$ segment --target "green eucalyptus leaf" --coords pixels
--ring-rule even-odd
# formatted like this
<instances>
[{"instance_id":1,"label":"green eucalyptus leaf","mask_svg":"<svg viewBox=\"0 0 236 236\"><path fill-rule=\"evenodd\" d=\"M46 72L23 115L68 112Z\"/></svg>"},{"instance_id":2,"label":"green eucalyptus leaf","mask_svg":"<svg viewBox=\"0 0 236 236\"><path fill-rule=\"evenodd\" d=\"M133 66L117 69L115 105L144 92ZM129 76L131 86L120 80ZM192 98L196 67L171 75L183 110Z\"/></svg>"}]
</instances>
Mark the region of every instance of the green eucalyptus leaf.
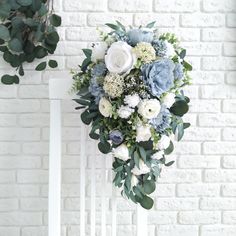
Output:
<instances>
[{"instance_id":1,"label":"green eucalyptus leaf","mask_svg":"<svg viewBox=\"0 0 236 236\"><path fill-rule=\"evenodd\" d=\"M190 123L183 123L184 130L185 129L186 129L190 127Z\"/></svg>"},{"instance_id":2,"label":"green eucalyptus leaf","mask_svg":"<svg viewBox=\"0 0 236 236\"><path fill-rule=\"evenodd\" d=\"M152 208L154 204L154 203L153 199L145 195L140 202L140 205L144 208L148 210Z\"/></svg>"},{"instance_id":3,"label":"green eucalyptus leaf","mask_svg":"<svg viewBox=\"0 0 236 236\"><path fill-rule=\"evenodd\" d=\"M185 59L184 58L186 55L186 49L183 49L180 53L180 55L179 55L181 59Z\"/></svg>"},{"instance_id":4,"label":"green eucalyptus leaf","mask_svg":"<svg viewBox=\"0 0 236 236\"><path fill-rule=\"evenodd\" d=\"M9 16L11 8L11 6L8 2L4 1L1 1L0 4L0 18L7 18Z\"/></svg>"},{"instance_id":5,"label":"green eucalyptus leaf","mask_svg":"<svg viewBox=\"0 0 236 236\"><path fill-rule=\"evenodd\" d=\"M13 39L9 41L8 45L11 50L17 52L21 52L22 50L22 45L21 41L17 38L13 38Z\"/></svg>"},{"instance_id":6,"label":"green eucalyptus leaf","mask_svg":"<svg viewBox=\"0 0 236 236\"><path fill-rule=\"evenodd\" d=\"M17 2L16 0L8 0L10 5L11 5L11 9L14 10L16 10L20 8L21 7Z\"/></svg>"},{"instance_id":7,"label":"green eucalyptus leaf","mask_svg":"<svg viewBox=\"0 0 236 236\"><path fill-rule=\"evenodd\" d=\"M35 70L40 71L42 71L46 69L47 63L45 62L41 62L35 69Z\"/></svg>"},{"instance_id":8,"label":"green eucalyptus leaf","mask_svg":"<svg viewBox=\"0 0 236 236\"><path fill-rule=\"evenodd\" d=\"M46 43L52 45L54 45L58 43L59 41L59 36L57 32L55 31L53 32L48 34L46 39Z\"/></svg>"},{"instance_id":9,"label":"green eucalyptus leaf","mask_svg":"<svg viewBox=\"0 0 236 236\"><path fill-rule=\"evenodd\" d=\"M22 6L28 6L32 4L32 0L16 0L18 4L20 4Z\"/></svg>"},{"instance_id":10,"label":"green eucalyptus leaf","mask_svg":"<svg viewBox=\"0 0 236 236\"><path fill-rule=\"evenodd\" d=\"M48 13L48 9L47 9L46 5L42 4L41 7L38 12L38 15L41 17L47 14Z\"/></svg>"},{"instance_id":11,"label":"green eucalyptus leaf","mask_svg":"<svg viewBox=\"0 0 236 236\"><path fill-rule=\"evenodd\" d=\"M109 27L114 30L119 30L120 28L120 27L114 24L106 23L105 25Z\"/></svg>"},{"instance_id":12,"label":"green eucalyptus leaf","mask_svg":"<svg viewBox=\"0 0 236 236\"><path fill-rule=\"evenodd\" d=\"M48 65L50 66L48 67L54 68L58 67L58 65L57 61L53 60L49 60Z\"/></svg>"},{"instance_id":13,"label":"green eucalyptus leaf","mask_svg":"<svg viewBox=\"0 0 236 236\"><path fill-rule=\"evenodd\" d=\"M189 107L186 101L184 100L180 100L178 101L177 101L174 103L170 109L170 110L173 114L178 116L182 116L188 112L189 108Z\"/></svg>"},{"instance_id":14,"label":"green eucalyptus leaf","mask_svg":"<svg viewBox=\"0 0 236 236\"><path fill-rule=\"evenodd\" d=\"M46 49L40 46L37 46L34 50L34 52L36 56L36 58L40 59L45 57L46 55L47 57L47 53Z\"/></svg>"},{"instance_id":15,"label":"green eucalyptus leaf","mask_svg":"<svg viewBox=\"0 0 236 236\"><path fill-rule=\"evenodd\" d=\"M100 142L98 144L99 151L103 153L104 154L106 154L110 152L111 150L111 146L109 142L102 142L104 143Z\"/></svg>"},{"instance_id":16,"label":"green eucalyptus leaf","mask_svg":"<svg viewBox=\"0 0 236 236\"><path fill-rule=\"evenodd\" d=\"M9 49L5 46L0 46L0 50L1 52L5 52Z\"/></svg>"},{"instance_id":17,"label":"green eucalyptus leaf","mask_svg":"<svg viewBox=\"0 0 236 236\"><path fill-rule=\"evenodd\" d=\"M169 147L168 148L164 150L164 154L167 155L171 154L173 152L174 148L173 142L171 140Z\"/></svg>"},{"instance_id":18,"label":"green eucalyptus leaf","mask_svg":"<svg viewBox=\"0 0 236 236\"><path fill-rule=\"evenodd\" d=\"M179 123L177 126L177 130L176 128L177 134L177 141L180 141L182 138L184 134L184 130L183 123Z\"/></svg>"},{"instance_id":19,"label":"green eucalyptus leaf","mask_svg":"<svg viewBox=\"0 0 236 236\"><path fill-rule=\"evenodd\" d=\"M154 192L156 188L156 185L154 180L146 180L143 185L144 192L147 194L150 194Z\"/></svg>"},{"instance_id":20,"label":"green eucalyptus leaf","mask_svg":"<svg viewBox=\"0 0 236 236\"><path fill-rule=\"evenodd\" d=\"M135 165L139 168L139 164L140 158L137 150L136 152L135 150L134 155L134 161Z\"/></svg>"},{"instance_id":21,"label":"green eucalyptus leaf","mask_svg":"<svg viewBox=\"0 0 236 236\"><path fill-rule=\"evenodd\" d=\"M189 71L192 71L192 64L191 66L188 62L184 61L183 64L184 68Z\"/></svg>"},{"instance_id":22,"label":"green eucalyptus leaf","mask_svg":"<svg viewBox=\"0 0 236 236\"><path fill-rule=\"evenodd\" d=\"M58 27L61 25L61 17L55 14L52 14L50 17L50 22L53 26Z\"/></svg>"},{"instance_id":23,"label":"green eucalyptus leaf","mask_svg":"<svg viewBox=\"0 0 236 236\"><path fill-rule=\"evenodd\" d=\"M10 36L10 35L9 31L7 27L3 25L0 25L0 39L5 40L5 41L9 40Z\"/></svg>"},{"instance_id":24,"label":"green eucalyptus leaf","mask_svg":"<svg viewBox=\"0 0 236 236\"><path fill-rule=\"evenodd\" d=\"M92 54L92 50L90 49L82 49L82 50L87 58L91 58Z\"/></svg>"},{"instance_id":25,"label":"green eucalyptus leaf","mask_svg":"<svg viewBox=\"0 0 236 236\"><path fill-rule=\"evenodd\" d=\"M141 158L142 158L145 163L146 161L146 152L144 148L140 146L139 147L139 152L141 156Z\"/></svg>"},{"instance_id":26,"label":"green eucalyptus leaf","mask_svg":"<svg viewBox=\"0 0 236 236\"><path fill-rule=\"evenodd\" d=\"M175 161L171 161L167 163L164 165L168 167L172 165L173 165Z\"/></svg>"},{"instance_id":27,"label":"green eucalyptus leaf","mask_svg":"<svg viewBox=\"0 0 236 236\"><path fill-rule=\"evenodd\" d=\"M155 21L148 23L146 26L146 28L153 28L156 22L157 21Z\"/></svg>"},{"instance_id":28,"label":"green eucalyptus leaf","mask_svg":"<svg viewBox=\"0 0 236 236\"><path fill-rule=\"evenodd\" d=\"M32 4L31 8L34 12L38 11L41 7L42 3L41 0L32 0Z\"/></svg>"},{"instance_id":29,"label":"green eucalyptus leaf","mask_svg":"<svg viewBox=\"0 0 236 236\"><path fill-rule=\"evenodd\" d=\"M19 77L16 75L13 76L9 75L3 75L1 78L1 82L6 85L19 84Z\"/></svg>"}]
</instances>

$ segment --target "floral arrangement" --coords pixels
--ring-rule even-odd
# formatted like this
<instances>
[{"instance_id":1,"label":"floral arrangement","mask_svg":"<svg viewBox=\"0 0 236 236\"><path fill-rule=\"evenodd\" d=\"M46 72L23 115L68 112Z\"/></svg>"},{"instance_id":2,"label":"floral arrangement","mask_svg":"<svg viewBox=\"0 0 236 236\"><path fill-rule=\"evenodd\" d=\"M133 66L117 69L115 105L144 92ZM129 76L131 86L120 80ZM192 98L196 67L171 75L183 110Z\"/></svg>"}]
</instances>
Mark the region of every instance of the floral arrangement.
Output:
<instances>
[{"instance_id":1,"label":"floral arrangement","mask_svg":"<svg viewBox=\"0 0 236 236\"><path fill-rule=\"evenodd\" d=\"M166 162L165 155L172 153L174 146L172 141L183 138L184 130L191 125L183 122L182 116L189 111L189 98L184 95L182 88L190 83L188 72L192 70L192 66L185 60L186 50L180 47L178 40L174 35L169 33L158 35L157 30L154 26L155 21L143 27L135 28L125 28L118 20L115 24L105 24L113 30L108 33L100 31L102 42L93 44L91 49L83 49L85 57L79 72L73 72L74 85L73 90L77 92L79 98L74 100L80 105L76 109L84 109L81 115L82 122L87 125L91 125L90 138L99 140L98 147L101 152L105 154L112 152L114 158L113 169L115 176L113 183L122 190L122 195L147 209L151 209L154 203L150 195L155 191L157 179L160 175L162 166L171 166L175 161Z\"/></svg>"}]
</instances>

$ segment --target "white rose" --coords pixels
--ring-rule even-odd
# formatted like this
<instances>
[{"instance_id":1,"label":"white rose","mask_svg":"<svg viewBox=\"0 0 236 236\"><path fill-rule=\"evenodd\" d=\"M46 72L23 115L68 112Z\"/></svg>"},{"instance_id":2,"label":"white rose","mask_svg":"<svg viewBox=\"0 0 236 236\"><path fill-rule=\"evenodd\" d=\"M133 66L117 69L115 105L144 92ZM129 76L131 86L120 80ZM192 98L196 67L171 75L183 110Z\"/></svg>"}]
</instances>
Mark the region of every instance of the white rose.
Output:
<instances>
[{"instance_id":1,"label":"white rose","mask_svg":"<svg viewBox=\"0 0 236 236\"><path fill-rule=\"evenodd\" d=\"M150 157L153 159L159 159L163 158L164 152L162 149L161 151L159 151L155 153Z\"/></svg>"},{"instance_id":2,"label":"white rose","mask_svg":"<svg viewBox=\"0 0 236 236\"><path fill-rule=\"evenodd\" d=\"M157 99L145 99L141 101L138 106L138 113L144 117L144 118L149 119L156 118L159 113L161 108L160 103Z\"/></svg>"},{"instance_id":3,"label":"white rose","mask_svg":"<svg viewBox=\"0 0 236 236\"><path fill-rule=\"evenodd\" d=\"M100 42L98 43L94 43L93 45L91 58L92 62L96 62L98 60L104 60L105 54L107 50L108 47L106 43L104 42Z\"/></svg>"},{"instance_id":4,"label":"white rose","mask_svg":"<svg viewBox=\"0 0 236 236\"><path fill-rule=\"evenodd\" d=\"M130 159L128 147L124 144L122 144L116 148L113 149L113 155L117 158L122 159L120 160L126 161Z\"/></svg>"},{"instance_id":5,"label":"white rose","mask_svg":"<svg viewBox=\"0 0 236 236\"><path fill-rule=\"evenodd\" d=\"M137 185L139 181L138 182L138 178L134 175L132 175L131 180L131 187L133 187Z\"/></svg>"},{"instance_id":6,"label":"white rose","mask_svg":"<svg viewBox=\"0 0 236 236\"><path fill-rule=\"evenodd\" d=\"M146 174L150 172L150 168L143 162L144 161L140 159L139 164L139 169L136 165L131 171L134 175L139 175Z\"/></svg>"},{"instance_id":7,"label":"white rose","mask_svg":"<svg viewBox=\"0 0 236 236\"><path fill-rule=\"evenodd\" d=\"M117 112L119 116L120 117L124 119L128 119L130 116L134 111L135 110L127 106L123 106L123 104L118 110Z\"/></svg>"},{"instance_id":8,"label":"white rose","mask_svg":"<svg viewBox=\"0 0 236 236\"><path fill-rule=\"evenodd\" d=\"M162 135L161 139L159 140L157 146L158 144L158 148L159 150L163 150L169 147L171 139L169 139L171 138L165 135Z\"/></svg>"},{"instance_id":9,"label":"white rose","mask_svg":"<svg viewBox=\"0 0 236 236\"><path fill-rule=\"evenodd\" d=\"M112 106L110 102L104 97L100 99L99 104L99 110L101 114L105 117L111 117L112 115Z\"/></svg>"},{"instance_id":10,"label":"white rose","mask_svg":"<svg viewBox=\"0 0 236 236\"><path fill-rule=\"evenodd\" d=\"M173 46L173 44L172 44L167 41L165 41L166 47L167 47L166 54L165 53L166 57L168 57L172 58L175 54L175 50Z\"/></svg>"},{"instance_id":11,"label":"white rose","mask_svg":"<svg viewBox=\"0 0 236 236\"><path fill-rule=\"evenodd\" d=\"M124 103L128 105L128 106L132 108L136 107L139 103L140 102L140 98L138 94L135 94L131 95L126 95L124 99Z\"/></svg>"},{"instance_id":12,"label":"white rose","mask_svg":"<svg viewBox=\"0 0 236 236\"><path fill-rule=\"evenodd\" d=\"M175 94L173 93L169 93L165 95L162 99L162 103L165 105L166 105L167 108L170 108L173 104L175 101Z\"/></svg>"},{"instance_id":13,"label":"white rose","mask_svg":"<svg viewBox=\"0 0 236 236\"><path fill-rule=\"evenodd\" d=\"M132 47L125 42L121 41L120 41L113 43L109 49L108 48L107 54L105 57L105 63L107 67L108 70L113 73L117 73L120 74L128 72L131 70L136 62L136 57L132 50Z\"/></svg>"},{"instance_id":14,"label":"white rose","mask_svg":"<svg viewBox=\"0 0 236 236\"><path fill-rule=\"evenodd\" d=\"M150 126L148 125L144 125L146 126L138 126L136 129L136 141L139 142L144 141L148 141L151 137L151 133Z\"/></svg>"}]
</instances>

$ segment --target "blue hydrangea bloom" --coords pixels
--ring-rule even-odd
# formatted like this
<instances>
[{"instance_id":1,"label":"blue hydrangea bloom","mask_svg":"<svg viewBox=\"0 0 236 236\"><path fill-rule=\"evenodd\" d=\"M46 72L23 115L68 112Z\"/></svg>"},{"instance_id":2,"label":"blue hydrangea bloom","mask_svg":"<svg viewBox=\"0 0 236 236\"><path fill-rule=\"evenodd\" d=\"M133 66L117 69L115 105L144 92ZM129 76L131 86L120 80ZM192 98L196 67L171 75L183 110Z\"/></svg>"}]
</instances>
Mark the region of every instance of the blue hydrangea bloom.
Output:
<instances>
[{"instance_id":1,"label":"blue hydrangea bloom","mask_svg":"<svg viewBox=\"0 0 236 236\"><path fill-rule=\"evenodd\" d=\"M122 143L124 138L123 137L122 133L118 130L113 130L115 131L111 131L111 133L109 135L110 141L111 139L113 143L117 145L118 145Z\"/></svg>"},{"instance_id":2,"label":"blue hydrangea bloom","mask_svg":"<svg viewBox=\"0 0 236 236\"><path fill-rule=\"evenodd\" d=\"M152 45L154 48L156 52L156 55L160 57L164 57L166 54L167 50L167 46L164 40L154 40L152 43Z\"/></svg>"},{"instance_id":3,"label":"blue hydrangea bloom","mask_svg":"<svg viewBox=\"0 0 236 236\"><path fill-rule=\"evenodd\" d=\"M107 71L107 70L106 66L104 62L99 62L101 63L96 64L93 68L91 73L93 77L100 77L105 75Z\"/></svg>"},{"instance_id":4,"label":"blue hydrangea bloom","mask_svg":"<svg viewBox=\"0 0 236 236\"><path fill-rule=\"evenodd\" d=\"M154 35L153 32L145 29L139 28L141 29L132 29L127 33L128 39L128 43L132 46L136 46L138 43L143 42L151 43L153 40Z\"/></svg>"},{"instance_id":5,"label":"blue hydrangea bloom","mask_svg":"<svg viewBox=\"0 0 236 236\"><path fill-rule=\"evenodd\" d=\"M166 129L170 127L171 119L171 115L169 111L166 107L167 106L162 105L161 110L157 117L150 120L149 123L154 127L157 132L163 133Z\"/></svg>"},{"instance_id":6,"label":"blue hydrangea bloom","mask_svg":"<svg viewBox=\"0 0 236 236\"><path fill-rule=\"evenodd\" d=\"M182 79L184 75L183 69L183 65L179 63L176 63L175 65L174 74L174 78L178 80Z\"/></svg>"},{"instance_id":7,"label":"blue hydrangea bloom","mask_svg":"<svg viewBox=\"0 0 236 236\"><path fill-rule=\"evenodd\" d=\"M142 69L142 78L147 86L148 86L152 95L158 97L163 93L167 91L174 86L174 76L173 72L175 67L175 65L172 60L168 59L161 59L150 64L146 64L142 66L141 71Z\"/></svg>"},{"instance_id":8,"label":"blue hydrangea bloom","mask_svg":"<svg viewBox=\"0 0 236 236\"><path fill-rule=\"evenodd\" d=\"M89 90L89 92L95 97L95 101L97 105L98 104L100 100L104 95L105 93L102 87L98 84L97 79L96 77L92 77L90 81Z\"/></svg>"}]
</instances>

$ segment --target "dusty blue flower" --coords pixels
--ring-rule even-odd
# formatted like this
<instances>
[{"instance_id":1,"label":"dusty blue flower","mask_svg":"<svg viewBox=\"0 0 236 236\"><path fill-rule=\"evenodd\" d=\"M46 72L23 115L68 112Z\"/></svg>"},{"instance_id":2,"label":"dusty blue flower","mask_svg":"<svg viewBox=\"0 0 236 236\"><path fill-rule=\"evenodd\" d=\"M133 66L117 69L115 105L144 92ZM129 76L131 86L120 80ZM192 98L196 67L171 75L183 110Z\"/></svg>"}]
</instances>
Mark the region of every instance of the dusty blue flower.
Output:
<instances>
[{"instance_id":1,"label":"dusty blue flower","mask_svg":"<svg viewBox=\"0 0 236 236\"><path fill-rule=\"evenodd\" d=\"M165 41L161 40L154 40L152 43L152 45L156 51L156 55L160 57L164 57L166 55L167 51L167 46Z\"/></svg>"},{"instance_id":2,"label":"dusty blue flower","mask_svg":"<svg viewBox=\"0 0 236 236\"><path fill-rule=\"evenodd\" d=\"M132 46L136 46L138 43L143 42L151 43L153 39L154 35L152 31L145 29L139 28L141 29L132 29L127 33L128 37L128 43Z\"/></svg>"},{"instance_id":3,"label":"dusty blue flower","mask_svg":"<svg viewBox=\"0 0 236 236\"><path fill-rule=\"evenodd\" d=\"M143 75L142 78L147 86L148 86L150 91L153 96L157 96L158 97L163 93L167 91L171 88L173 87L174 76L173 71L175 67L175 66L172 60L168 59L161 59L150 64L146 64L142 66L141 70Z\"/></svg>"},{"instance_id":4,"label":"dusty blue flower","mask_svg":"<svg viewBox=\"0 0 236 236\"><path fill-rule=\"evenodd\" d=\"M111 139L113 143L117 145L121 144L123 140L123 136L121 132L118 130L113 130L115 131L111 131L109 135L110 141Z\"/></svg>"},{"instance_id":5,"label":"dusty blue flower","mask_svg":"<svg viewBox=\"0 0 236 236\"><path fill-rule=\"evenodd\" d=\"M167 106L162 105L161 110L157 117L152 119L151 119L149 123L154 127L157 132L159 132L163 133L166 129L170 127L171 119L171 115L169 111L166 107Z\"/></svg>"},{"instance_id":6,"label":"dusty blue flower","mask_svg":"<svg viewBox=\"0 0 236 236\"><path fill-rule=\"evenodd\" d=\"M97 105L98 104L100 100L104 95L105 93L103 89L98 83L96 77L92 77L90 81L89 90L89 92L95 97L95 101Z\"/></svg>"},{"instance_id":7,"label":"dusty blue flower","mask_svg":"<svg viewBox=\"0 0 236 236\"><path fill-rule=\"evenodd\" d=\"M96 64L93 68L91 73L93 77L100 77L105 75L107 71L107 70L106 66L104 62L99 62L101 63Z\"/></svg>"},{"instance_id":8,"label":"dusty blue flower","mask_svg":"<svg viewBox=\"0 0 236 236\"><path fill-rule=\"evenodd\" d=\"M183 69L183 65L179 63L176 63L175 65L174 74L174 78L179 80L183 78L184 74Z\"/></svg>"}]
</instances>

